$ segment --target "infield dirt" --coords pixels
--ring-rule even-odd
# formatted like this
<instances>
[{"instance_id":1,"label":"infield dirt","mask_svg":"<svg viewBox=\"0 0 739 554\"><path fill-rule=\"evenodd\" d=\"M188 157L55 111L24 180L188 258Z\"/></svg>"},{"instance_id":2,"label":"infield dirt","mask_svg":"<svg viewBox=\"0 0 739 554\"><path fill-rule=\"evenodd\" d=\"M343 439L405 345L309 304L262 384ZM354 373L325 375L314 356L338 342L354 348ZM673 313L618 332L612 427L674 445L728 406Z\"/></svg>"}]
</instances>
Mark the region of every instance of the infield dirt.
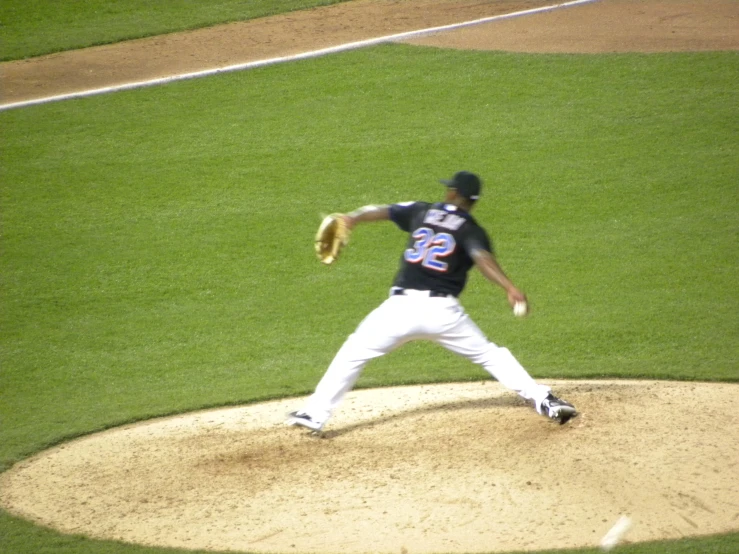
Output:
<instances>
[{"instance_id":1,"label":"infield dirt","mask_svg":"<svg viewBox=\"0 0 739 554\"><path fill-rule=\"evenodd\" d=\"M273 17L62 53L0 64L0 96L3 104L111 86L296 54L351 42L473 20L556 4L540 0L358 0L341 4ZM739 3L732 0L601 0L588 4L475 26L411 41L417 44L450 48L491 49L531 52L575 52L585 53L642 51L739 50Z\"/></svg>"}]
</instances>

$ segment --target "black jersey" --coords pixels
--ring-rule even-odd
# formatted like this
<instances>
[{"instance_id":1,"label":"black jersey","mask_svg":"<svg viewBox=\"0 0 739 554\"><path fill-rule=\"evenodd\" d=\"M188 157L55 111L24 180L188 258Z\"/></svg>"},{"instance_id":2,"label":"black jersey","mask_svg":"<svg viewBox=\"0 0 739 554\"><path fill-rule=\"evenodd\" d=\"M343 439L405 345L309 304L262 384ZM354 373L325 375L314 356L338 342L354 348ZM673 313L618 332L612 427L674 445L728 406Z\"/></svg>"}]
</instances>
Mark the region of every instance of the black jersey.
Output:
<instances>
[{"instance_id":1,"label":"black jersey","mask_svg":"<svg viewBox=\"0 0 739 554\"><path fill-rule=\"evenodd\" d=\"M471 254L476 248L492 252L492 246L488 235L469 213L451 204L443 203L409 202L391 205L389 211L391 220L401 229L409 233L409 240L401 258L400 267L393 284L397 287L421 290L427 290L459 296L467 281L467 274L474 264Z\"/></svg>"}]
</instances>

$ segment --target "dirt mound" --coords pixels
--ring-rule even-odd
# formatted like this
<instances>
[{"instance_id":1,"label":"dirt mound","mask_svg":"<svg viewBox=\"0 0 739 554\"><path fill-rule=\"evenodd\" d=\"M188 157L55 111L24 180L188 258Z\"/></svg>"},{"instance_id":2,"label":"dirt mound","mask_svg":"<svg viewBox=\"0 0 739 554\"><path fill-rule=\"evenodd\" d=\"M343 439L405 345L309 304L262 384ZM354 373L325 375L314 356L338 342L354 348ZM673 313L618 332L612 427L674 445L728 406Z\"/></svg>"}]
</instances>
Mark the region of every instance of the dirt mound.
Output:
<instances>
[{"instance_id":1,"label":"dirt mound","mask_svg":"<svg viewBox=\"0 0 739 554\"><path fill-rule=\"evenodd\" d=\"M505 550L595 546L622 514L635 523L626 540L643 541L737 530L739 435L733 416L737 385L638 381L551 382L557 392L574 403L583 414L563 427L546 420L494 381L353 391L320 439L283 424L284 413L300 404L300 399L196 413L124 427L73 441L24 461L0 477L2 504L13 513L62 531L149 545L258 552L385 553L486 552Z\"/></svg>"}]
</instances>

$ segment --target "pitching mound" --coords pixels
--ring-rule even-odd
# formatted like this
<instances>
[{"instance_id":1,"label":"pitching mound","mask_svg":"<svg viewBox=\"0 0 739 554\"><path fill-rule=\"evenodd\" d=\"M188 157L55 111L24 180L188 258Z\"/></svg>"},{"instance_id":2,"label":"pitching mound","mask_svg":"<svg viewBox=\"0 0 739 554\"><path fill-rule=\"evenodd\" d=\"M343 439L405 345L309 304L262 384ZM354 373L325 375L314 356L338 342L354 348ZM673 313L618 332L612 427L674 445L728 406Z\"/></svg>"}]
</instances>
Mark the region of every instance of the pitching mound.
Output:
<instances>
[{"instance_id":1,"label":"pitching mound","mask_svg":"<svg viewBox=\"0 0 739 554\"><path fill-rule=\"evenodd\" d=\"M32 457L0 476L1 504L13 513L61 531L149 545L258 552L425 553L478 552L596 545L622 513L635 523L624 539L632 542L725 532L739 528L737 462L739 455L739 430L735 423L737 385L640 381L551 382L558 394L574 402L583 414L563 427L549 422L495 382L483 382L353 391L321 439L282 424L285 413L301 403L297 399L190 414L123 427L76 440Z\"/></svg>"}]
</instances>

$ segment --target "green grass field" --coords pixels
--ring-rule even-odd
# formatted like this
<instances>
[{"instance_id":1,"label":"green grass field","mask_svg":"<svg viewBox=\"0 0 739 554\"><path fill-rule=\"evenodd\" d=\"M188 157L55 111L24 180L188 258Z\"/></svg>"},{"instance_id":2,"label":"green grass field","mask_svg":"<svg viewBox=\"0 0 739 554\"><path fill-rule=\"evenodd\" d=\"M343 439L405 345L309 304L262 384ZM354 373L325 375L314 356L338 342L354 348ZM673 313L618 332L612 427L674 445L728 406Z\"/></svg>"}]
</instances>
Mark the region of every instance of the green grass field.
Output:
<instances>
[{"instance_id":1,"label":"green grass field","mask_svg":"<svg viewBox=\"0 0 739 554\"><path fill-rule=\"evenodd\" d=\"M436 181L464 168L478 172L487 184L475 216L491 231L502 266L529 295L535 312L526 321L512 318L502 295L476 274L461 300L492 341L508 345L536 378L624 377L739 382L738 267L738 58L736 53L582 56L534 55L449 51L392 45L240 73L0 113L2 237L0 241L2 357L0 373L0 470L53 443L127 422L212 406L245 403L309 393L347 334L387 293L405 239L391 224L360 227L339 265L326 269L315 260L311 241L321 213L349 210L363 204L439 198L444 190ZM414 343L370 365L360 381L362 387L482 378L482 370L433 346ZM0 552L151 553L166 551L63 536L0 512ZM630 546L623 553L736 552L739 533L718 537Z\"/></svg>"},{"instance_id":2,"label":"green grass field","mask_svg":"<svg viewBox=\"0 0 739 554\"><path fill-rule=\"evenodd\" d=\"M0 5L0 61L25 58L66 50L209 26L216 24L257 18L289 11L339 3L345 0L162 0L155 2L144 0L63 0L52 2L45 0L4 0Z\"/></svg>"}]
</instances>

